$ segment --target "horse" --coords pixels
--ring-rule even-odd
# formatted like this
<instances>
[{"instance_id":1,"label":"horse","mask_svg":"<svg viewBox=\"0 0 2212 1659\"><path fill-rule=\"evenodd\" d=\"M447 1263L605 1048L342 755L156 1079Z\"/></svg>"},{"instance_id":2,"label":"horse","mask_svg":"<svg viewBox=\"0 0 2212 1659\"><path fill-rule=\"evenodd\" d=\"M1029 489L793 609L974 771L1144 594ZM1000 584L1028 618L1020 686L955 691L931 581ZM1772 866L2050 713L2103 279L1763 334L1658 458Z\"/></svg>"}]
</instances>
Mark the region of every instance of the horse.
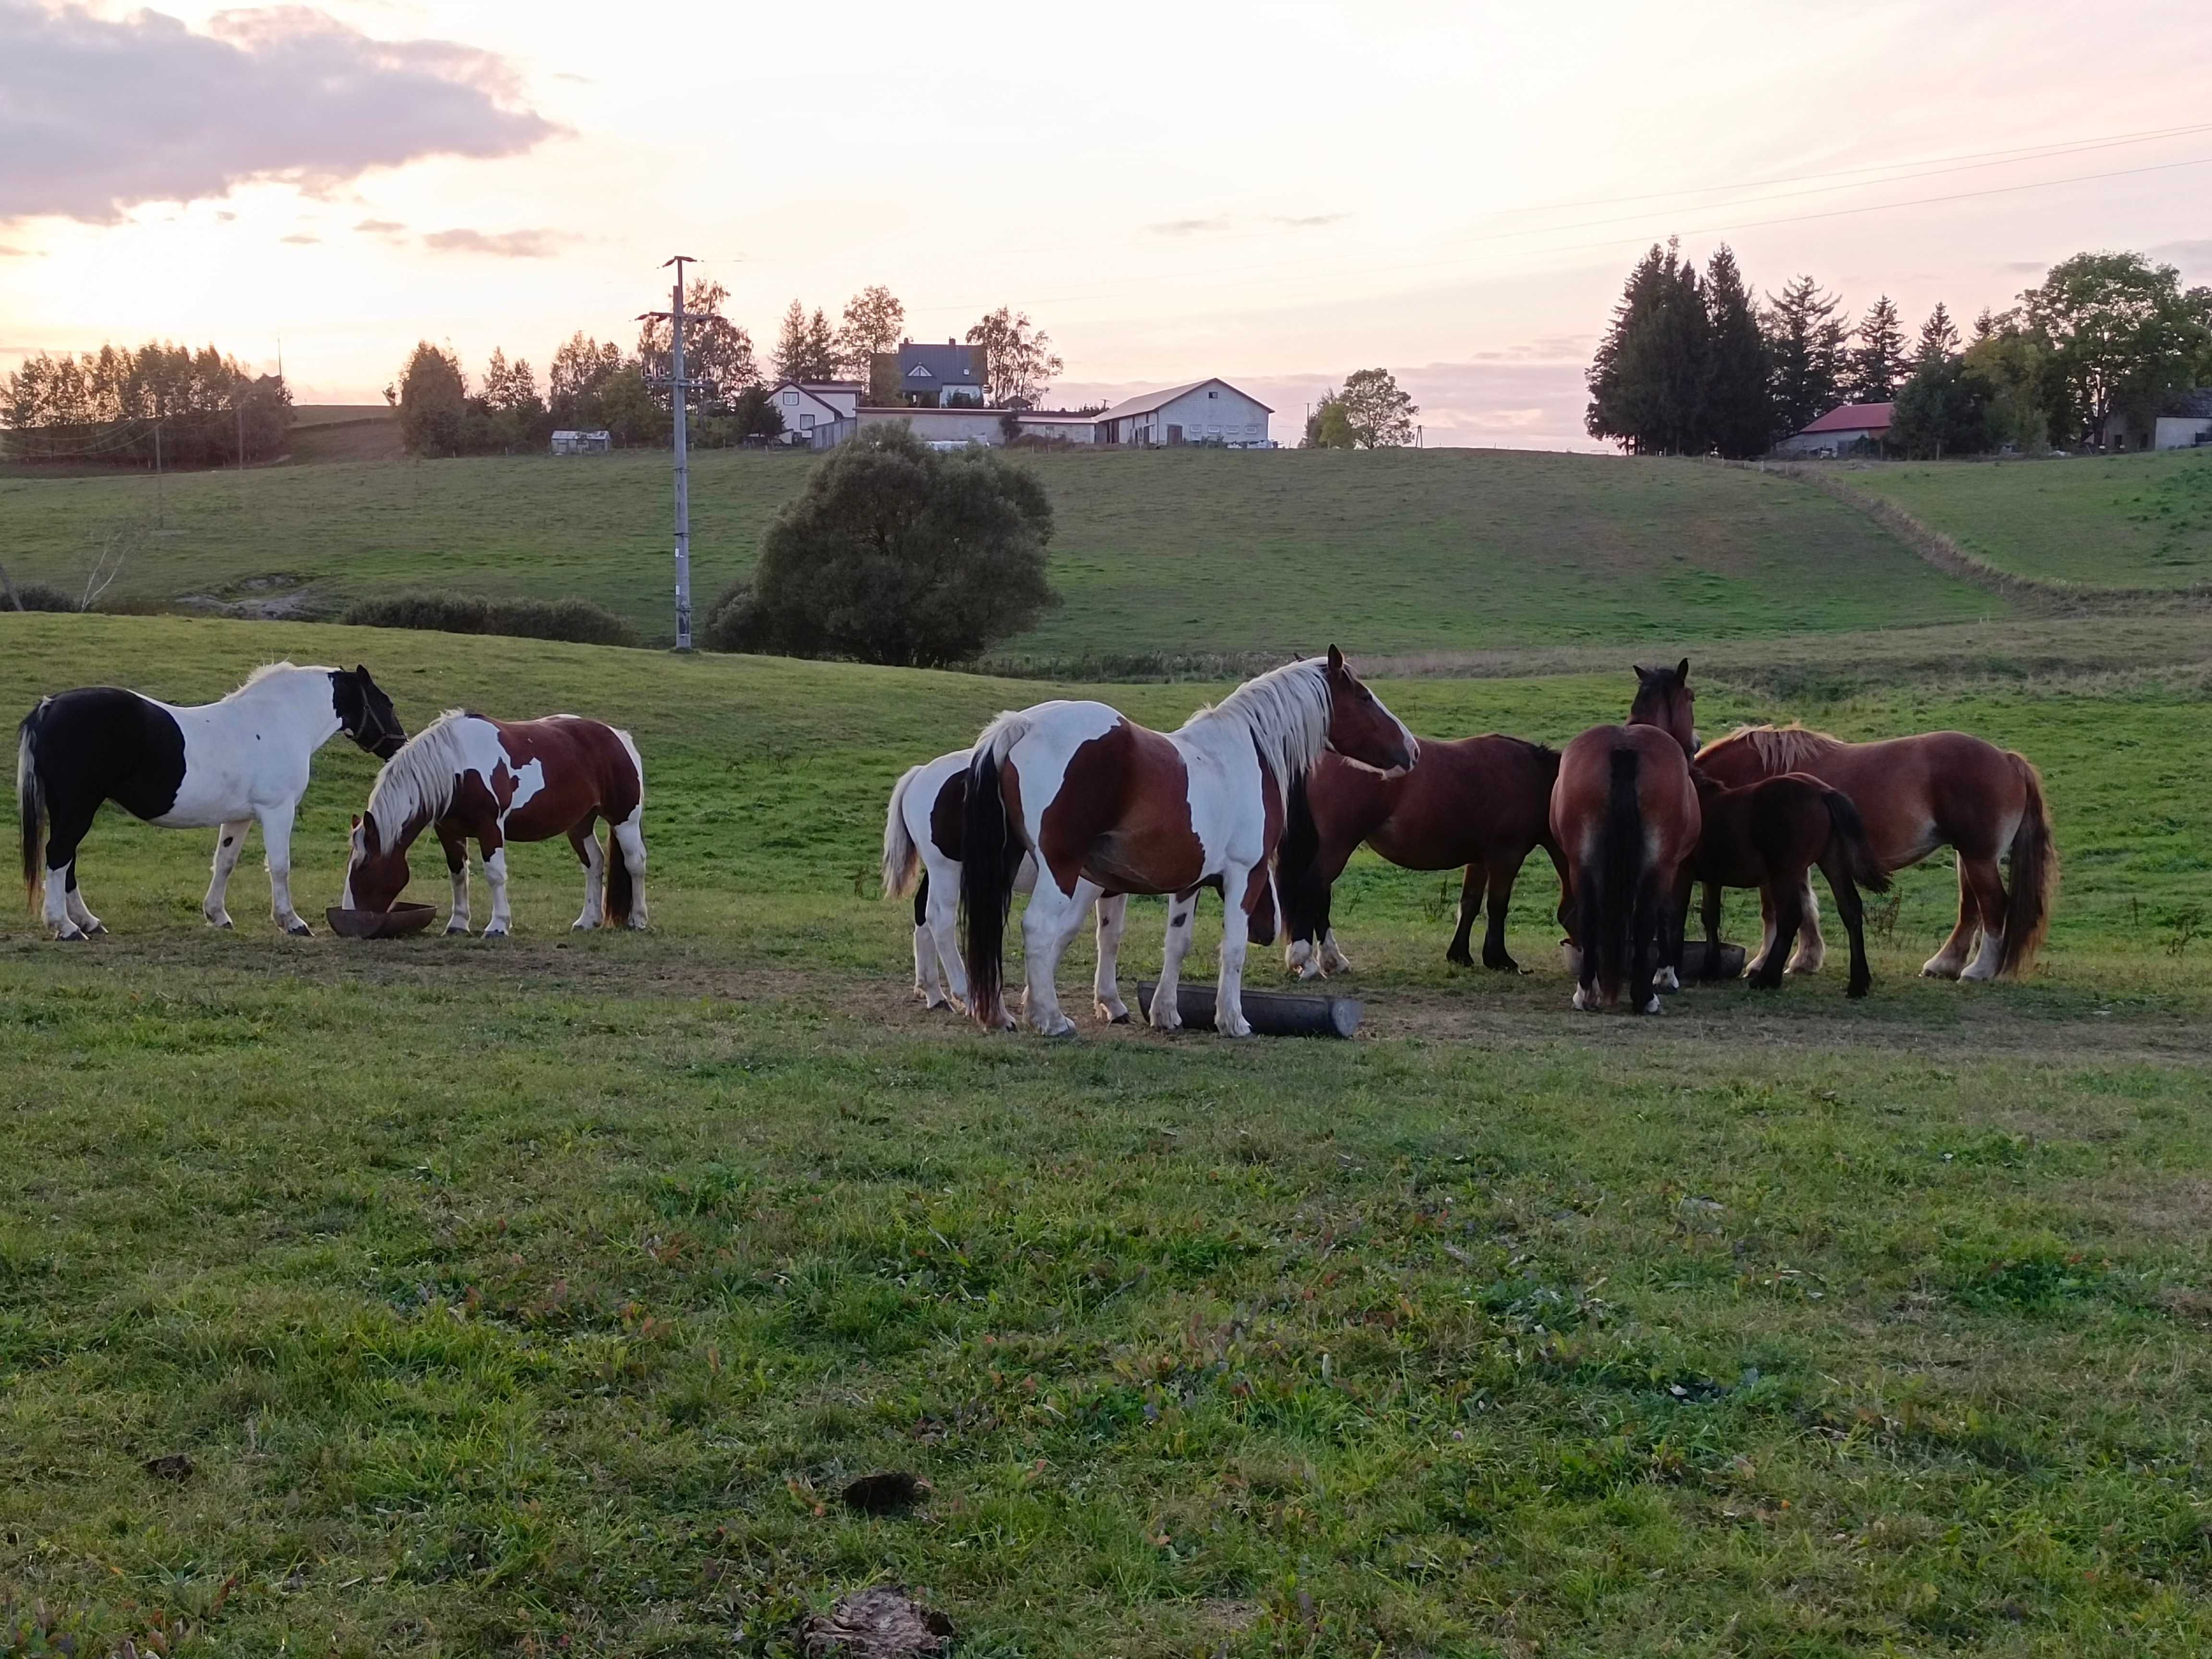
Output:
<instances>
[{"instance_id":1,"label":"horse","mask_svg":"<svg viewBox=\"0 0 2212 1659\"><path fill-rule=\"evenodd\" d=\"M1695 853L1682 875L1678 901L1686 906L1692 880L1705 883L1703 915L1706 941L1702 978L1719 979L1719 935L1723 887L1757 887L1773 927L1786 939L1797 932L1811 868L1816 865L1826 873L1849 937L1850 967L1846 994L1855 999L1865 996L1871 982L1865 950L1860 886L1881 893L1890 887L1890 877L1875 857L1861 817L1850 796L1803 774L1781 774L1741 787L1726 788L1693 764L1703 825ZM1784 952L1769 946L1750 973L1755 988L1776 989L1783 980Z\"/></svg>"},{"instance_id":2,"label":"horse","mask_svg":"<svg viewBox=\"0 0 2212 1659\"><path fill-rule=\"evenodd\" d=\"M1956 926L1942 948L1922 966L1923 975L1978 981L2019 973L2033 960L2047 927L2058 873L2058 859L2039 773L2025 757L1963 732L1940 732L1861 744L1794 725L1746 726L1704 747L1698 765L1725 786L1740 786L1784 772L1804 773L1849 795L1863 819L1875 857L1887 872L1911 866L1946 845L1957 849L1960 904ZM1803 890L1803 943L1794 969L1816 969L1825 951L1809 880ZM1770 921L1768 949L1786 948L1792 935ZM2010 884L1999 870L2000 854L2009 855Z\"/></svg>"},{"instance_id":3,"label":"horse","mask_svg":"<svg viewBox=\"0 0 2212 1659\"><path fill-rule=\"evenodd\" d=\"M1493 733L1456 740L1422 739L1418 764L1400 777L1384 778L1368 767L1324 752L1302 782L1305 811L1292 810L1278 857L1277 879L1285 910L1287 969L1305 980L1352 967L1329 926L1332 890L1354 849L1364 842L1388 862L1414 871L1438 871L1466 866L1455 932L1446 951L1447 961L1470 967L1469 933L1487 896L1488 918L1481 959L1486 969L1518 971L1505 944L1506 917L1514 884L1529 851L1543 847L1565 888L1565 864L1549 828L1548 806L1559 755L1545 745Z\"/></svg>"},{"instance_id":4,"label":"horse","mask_svg":"<svg viewBox=\"0 0 2212 1659\"><path fill-rule=\"evenodd\" d=\"M1550 804L1551 834L1567 860L1577 980L1574 1007L1594 1011L1618 1001L1625 988L1637 1012L1658 1013L1656 951L1668 984L1678 982L1681 910L1677 900L1682 869L1696 851L1703 820L1687 757L1696 745L1687 659L1674 670L1638 668L1639 688L1626 725L1594 726L1577 737L1563 753Z\"/></svg>"},{"instance_id":5,"label":"horse","mask_svg":"<svg viewBox=\"0 0 2212 1659\"><path fill-rule=\"evenodd\" d=\"M1326 656L1297 661L1251 679L1170 734L1152 732L1100 702L1054 702L998 716L973 747L963 823L962 897L971 1015L988 1029L1011 1027L1001 994L1004 927L1021 854L1038 859L1038 878L1024 920L1028 1022L1047 1036L1074 1029L1060 1008L1054 982L1058 961L1085 909L1103 894L1171 894L1164 964L1149 1017L1161 1031L1178 1027L1177 990L1200 887L1214 886L1223 894L1224 915L1215 1028L1228 1037L1250 1035L1241 1006L1241 978L1248 938L1270 944L1275 927L1272 869L1290 790L1326 749L1391 773L1413 766L1419 743L1330 647Z\"/></svg>"},{"instance_id":6,"label":"horse","mask_svg":"<svg viewBox=\"0 0 2212 1659\"><path fill-rule=\"evenodd\" d=\"M510 931L505 846L567 836L586 872L585 904L572 929L586 930L619 921L633 930L647 925L643 885L647 856L641 830L644 781L641 760L630 734L593 720L564 714L527 721L501 721L466 710L448 710L398 750L379 773L363 813L353 820L343 905L349 908L386 912L409 882L408 850L425 827L434 827L452 876L453 903L446 933L465 935L471 930L467 842L477 841L492 893L492 911L483 936L503 937ZM602 817L610 825L609 845L603 849L592 831Z\"/></svg>"},{"instance_id":7,"label":"horse","mask_svg":"<svg viewBox=\"0 0 2212 1659\"><path fill-rule=\"evenodd\" d=\"M969 990L959 954L957 926L964 810L972 750L962 749L907 769L891 792L884 838L882 881L887 898L913 894L915 989L927 1009L952 1006L964 1008ZM1127 1023L1129 1012L1118 994L1116 957L1125 924L1126 896L1109 894L1099 900L1095 1001L1101 1018L1109 1023ZM1036 860L1024 852L1015 878L1013 891L1027 895L1035 886Z\"/></svg>"},{"instance_id":8,"label":"horse","mask_svg":"<svg viewBox=\"0 0 2212 1659\"><path fill-rule=\"evenodd\" d=\"M38 899L43 840L44 921L58 939L80 940L106 931L83 899L76 869L80 846L103 801L112 801L143 820L163 828L220 828L211 878L202 911L210 926L229 928L226 890L248 829L258 819L264 839L275 921L286 933L304 937L313 931L295 910L289 890L290 834L315 751L341 731L362 750L385 760L398 750L406 737L392 702L363 665L349 670L278 662L257 669L239 689L211 705L175 706L116 687L81 688L44 698L19 725L17 786L26 901Z\"/></svg>"}]
</instances>

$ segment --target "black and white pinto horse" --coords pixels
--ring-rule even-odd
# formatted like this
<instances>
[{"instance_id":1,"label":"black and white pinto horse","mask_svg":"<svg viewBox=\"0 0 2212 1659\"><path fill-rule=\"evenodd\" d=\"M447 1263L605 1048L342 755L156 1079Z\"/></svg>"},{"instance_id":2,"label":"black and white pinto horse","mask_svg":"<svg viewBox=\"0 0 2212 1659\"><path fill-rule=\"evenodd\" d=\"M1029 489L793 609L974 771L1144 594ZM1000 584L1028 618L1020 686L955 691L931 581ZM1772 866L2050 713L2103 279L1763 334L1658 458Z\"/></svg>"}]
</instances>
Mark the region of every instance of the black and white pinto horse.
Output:
<instances>
[{"instance_id":1,"label":"black and white pinto horse","mask_svg":"<svg viewBox=\"0 0 2212 1659\"><path fill-rule=\"evenodd\" d=\"M960 955L957 922L960 887L962 838L971 750L960 750L908 769L892 787L883 844L882 881L886 898L913 895L915 989L927 1008L966 1008L969 986ZM1102 1020L1123 1023L1129 1014L1117 991L1117 953L1126 921L1127 896L1109 893L1098 898L1094 1001ZM1034 890L1036 867L1034 857L1024 852L1013 884L1014 893L1026 896Z\"/></svg>"},{"instance_id":2,"label":"black and white pinto horse","mask_svg":"<svg viewBox=\"0 0 2212 1659\"><path fill-rule=\"evenodd\" d=\"M392 702L363 666L349 671L280 662L262 667L218 703L179 708L119 688L83 688L44 698L19 726L17 785L26 894L35 902L43 869L45 921L59 939L79 939L106 931L81 894L76 871L79 848L103 801L112 801L148 823L164 828L220 828L212 878L202 910L210 925L229 927L226 890L248 829L258 819L264 838L275 920L287 933L305 936L312 931L294 908L289 885L291 830L315 751L340 731L372 755L388 759L406 738Z\"/></svg>"}]
</instances>

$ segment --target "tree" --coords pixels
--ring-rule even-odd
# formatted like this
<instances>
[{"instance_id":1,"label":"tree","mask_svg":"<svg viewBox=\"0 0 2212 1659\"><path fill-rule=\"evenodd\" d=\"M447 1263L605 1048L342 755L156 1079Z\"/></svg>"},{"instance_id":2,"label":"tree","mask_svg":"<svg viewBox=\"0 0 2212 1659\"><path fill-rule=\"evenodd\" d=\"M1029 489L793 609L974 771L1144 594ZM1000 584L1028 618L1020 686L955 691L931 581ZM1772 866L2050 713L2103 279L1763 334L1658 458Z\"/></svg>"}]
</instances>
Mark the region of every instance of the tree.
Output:
<instances>
[{"instance_id":1,"label":"tree","mask_svg":"<svg viewBox=\"0 0 2212 1659\"><path fill-rule=\"evenodd\" d=\"M2049 374L2048 354L2041 343L2021 326L2016 313L1996 318L1984 313L1990 328L1966 348L1962 362L1990 391L1984 415L1987 443L1993 447L2012 447L2027 454L2038 453L2047 447L2049 429L2045 391Z\"/></svg>"},{"instance_id":2,"label":"tree","mask_svg":"<svg viewBox=\"0 0 2212 1659\"><path fill-rule=\"evenodd\" d=\"M607 426L600 410L601 397L609 380L623 368L623 353L613 342L600 343L579 331L556 350L549 371L548 399L555 425L568 429L599 429Z\"/></svg>"},{"instance_id":3,"label":"tree","mask_svg":"<svg viewBox=\"0 0 2212 1659\"><path fill-rule=\"evenodd\" d=\"M1614 439L1637 454L1703 453L1711 445L1706 420L1710 333L1705 302L1694 266L1680 258L1677 240L1662 248L1655 244L1631 274L1607 337L1601 343L1587 379L1592 395L1585 422L1591 435Z\"/></svg>"},{"instance_id":4,"label":"tree","mask_svg":"<svg viewBox=\"0 0 2212 1659\"><path fill-rule=\"evenodd\" d=\"M1977 342L1986 339L1996 331L1996 320L1990 307L1984 306L1976 319L1974 325L1974 337Z\"/></svg>"},{"instance_id":5,"label":"tree","mask_svg":"<svg viewBox=\"0 0 2212 1659\"><path fill-rule=\"evenodd\" d=\"M1398 386L1386 368L1358 370L1347 375L1338 399L1361 447L1412 447L1416 438L1413 416L1419 412L1418 405Z\"/></svg>"},{"instance_id":6,"label":"tree","mask_svg":"<svg viewBox=\"0 0 2212 1659\"><path fill-rule=\"evenodd\" d=\"M86 459L152 467L158 459L165 467L235 465L240 458L258 461L282 453L291 422L291 393L277 375L256 375L210 345L197 350L180 345L151 343L136 349L107 344L81 356L33 354L4 380L0 422L15 430L9 451L15 459L32 461Z\"/></svg>"},{"instance_id":7,"label":"tree","mask_svg":"<svg viewBox=\"0 0 2212 1659\"><path fill-rule=\"evenodd\" d=\"M1731 249L1723 244L1710 258L1704 289L1708 325L1704 425L1706 439L1719 454L1732 459L1748 459L1765 453L1773 437L1766 347L1754 307Z\"/></svg>"},{"instance_id":8,"label":"tree","mask_svg":"<svg viewBox=\"0 0 2212 1659\"><path fill-rule=\"evenodd\" d=\"M696 279L686 285L685 378L712 382L720 400L730 400L761 380L753 345L747 331L722 314L728 294L722 283L708 279ZM672 369L672 323L665 319L648 317L641 325L637 349L637 359L647 379L668 380Z\"/></svg>"},{"instance_id":9,"label":"tree","mask_svg":"<svg viewBox=\"0 0 2212 1659\"><path fill-rule=\"evenodd\" d=\"M1933 459L1983 453L1990 445L1988 412L1992 387L1961 358L1931 353L1923 356L1914 372L1896 392L1894 411L1888 441L1911 458Z\"/></svg>"},{"instance_id":10,"label":"tree","mask_svg":"<svg viewBox=\"0 0 2212 1659\"><path fill-rule=\"evenodd\" d=\"M905 313L902 303L883 285L871 285L847 301L836 339L845 375L868 386L868 402L879 406L896 403L899 391L895 354L904 334Z\"/></svg>"},{"instance_id":11,"label":"tree","mask_svg":"<svg viewBox=\"0 0 2212 1659\"><path fill-rule=\"evenodd\" d=\"M1302 447L1352 450L1359 447L1359 435L1352 422L1346 406L1339 394L1333 389L1314 405L1307 417Z\"/></svg>"},{"instance_id":12,"label":"tree","mask_svg":"<svg viewBox=\"0 0 2212 1659\"><path fill-rule=\"evenodd\" d=\"M824 313L818 307L809 316L799 301L794 299L782 319L775 356L778 379L818 382L835 379L840 370L836 334Z\"/></svg>"},{"instance_id":13,"label":"tree","mask_svg":"<svg viewBox=\"0 0 2212 1659\"><path fill-rule=\"evenodd\" d=\"M487 361L483 382L482 397L493 410L507 411L539 404L533 371L526 359L516 359L511 365L501 349L495 347Z\"/></svg>"},{"instance_id":14,"label":"tree","mask_svg":"<svg viewBox=\"0 0 2212 1659\"><path fill-rule=\"evenodd\" d=\"M726 591L710 611L704 638L711 648L846 658L896 665L939 666L970 660L990 645L1026 629L1055 599L1046 580L1045 550L1053 529L1050 503L1033 475L985 450L949 456L931 451L902 424L866 427L816 467L801 495L781 511L765 532L753 578Z\"/></svg>"},{"instance_id":15,"label":"tree","mask_svg":"<svg viewBox=\"0 0 2212 1659\"><path fill-rule=\"evenodd\" d=\"M1003 306L966 331L966 343L982 349L987 401L1000 407L1031 408L1042 398L1049 381L1065 368L1062 360L1050 349L1050 336L1034 327L1027 315Z\"/></svg>"},{"instance_id":16,"label":"tree","mask_svg":"<svg viewBox=\"0 0 2212 1659\"><path fill-rule=\"evenodd\" d=\"M1960 348L1960 337L1943 303L1938 301L1919 334L1917 361L1923 364L1933 358L1942 358L1955 355Z\"/></svg>"},{"instance_id":17,"label":"tree","mask_svg":"<svg viewBox=\"0 0 2212 1659\"><path fill-rule=\"evenodd\" d=\"M1839 388L1845 337L1837 314L1841 301L1821 291L1814 278L1807 274L1791 281L1778 297L1769 294L1769 307L1763 319L1767 343L1774 428L1778 435L1795 434L1840 403Z\"/></svg>"},{"instance_id":18,"label":"tree","mask_svg":"<svg viewBox=\"0 0 2212 1659\"><path fill-rule=\"evenodd\" d=\"M467 453L469 411L466 381L458 356L450 349L421 340L410 356L398 381L398 418L402 443L407 453L424 459Z\"/></svg>"},{"instance_id":19,"label":"tree","mask_svg":"<svg viewBox=\"0 0 2212 1659\"><path fill-rule=\"evenodd\" d=\"M470 400L473 417L471 449L514 453L537 449L550 434L552 426L544 404L538 394L533 370L526 360L516 359L510 365L502 350L495 348L487 360L481 396Z\"/></svg>"},{"instance_id":20,"label":"tree","mask_svg":"<svg viewBox=\"0 0 2212 1659\"><path fill-rule=\"evenodd\" d=\"M2025 325L2049 353L2047 400L2053 430L2100 442L2107 422L2115 413L2148 421L2168 394L2191 386L2212 362L2212 290L2181 290L2175 267L2153 264L2139 252L2081 253L2051 268L2042 283L2021 295Z\"/></svg>"},{"instance_id":21,"label":"tree","mask_svg":"<svg viewBox=\"0 0 2212 1659\"><path fill-rule=\"evenodd\" d=\"M1856 330L1857 346L1850 353L1845 389L1850 401L1863 404L1889 402L1909 368L1904 351L1904 338L1896 307L1886 295L1878 298Z\"/></svg>"}]
</instances>

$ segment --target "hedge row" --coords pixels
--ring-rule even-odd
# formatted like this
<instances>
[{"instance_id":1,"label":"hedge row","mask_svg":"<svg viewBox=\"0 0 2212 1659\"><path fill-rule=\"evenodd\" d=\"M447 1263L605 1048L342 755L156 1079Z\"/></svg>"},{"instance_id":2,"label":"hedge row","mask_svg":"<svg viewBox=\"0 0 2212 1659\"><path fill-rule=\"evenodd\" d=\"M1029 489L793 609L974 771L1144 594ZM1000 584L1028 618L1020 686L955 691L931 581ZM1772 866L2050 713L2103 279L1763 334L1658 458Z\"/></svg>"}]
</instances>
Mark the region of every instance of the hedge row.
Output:
<instances>
[{"instance_id":1,"label":"hedge row","mask_svg":"<svg viewBox=\"0 0 2212 1659\"><path fill-rule=\"evenodd\" d=\"M627 620L582 599L539 600L489 600L469 596L428 592L408 592L353 602L339 620L350 625L480 635L493 635L591 644L634 646L641 641L637 629Z\"/></svg>"}]
</instances>

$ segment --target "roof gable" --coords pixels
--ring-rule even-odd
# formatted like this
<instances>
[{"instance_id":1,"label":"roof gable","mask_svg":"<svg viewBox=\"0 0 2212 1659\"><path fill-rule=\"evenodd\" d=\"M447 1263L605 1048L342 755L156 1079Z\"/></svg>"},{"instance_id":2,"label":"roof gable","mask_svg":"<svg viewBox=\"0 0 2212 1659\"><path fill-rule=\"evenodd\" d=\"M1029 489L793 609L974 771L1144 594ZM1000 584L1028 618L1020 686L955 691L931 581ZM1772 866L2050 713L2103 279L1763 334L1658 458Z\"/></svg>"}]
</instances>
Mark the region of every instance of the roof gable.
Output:
<instances>
[{"instance_id":1,"label":"roof gable","mask_svg":"<svg viewBox=\"0 0 2212 1659\"><path fill-rule=\"evenodd\" d=\"M1096 417L1102 422L1127 418L1153 412L1189 393L1208 386L1218 386L1249 401L1266 413L1272 414L1273 409L1218 378L1211 378L1131 398L1109 408Z\"/></svg>"}]
</instances>

